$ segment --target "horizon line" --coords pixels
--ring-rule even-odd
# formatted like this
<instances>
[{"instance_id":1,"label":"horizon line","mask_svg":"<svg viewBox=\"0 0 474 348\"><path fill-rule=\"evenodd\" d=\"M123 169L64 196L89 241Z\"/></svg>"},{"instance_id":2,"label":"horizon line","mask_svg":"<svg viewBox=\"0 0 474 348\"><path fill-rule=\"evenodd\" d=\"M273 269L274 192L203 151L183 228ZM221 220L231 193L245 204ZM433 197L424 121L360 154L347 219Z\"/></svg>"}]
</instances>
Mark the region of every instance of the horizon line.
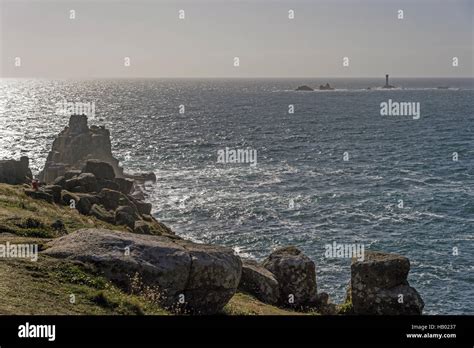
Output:
<instances>
[{"instance_id":1,"label":"horizon line","mask_svg":"<svg viewBox=\"0 0 474 348\"><path fill-rule=\"evenodd\" d=\"M329 76L320 76L302 77L298 76L290 77L247 77L225 76L221 77L217 76L182 77L152 76L153 77L145 76L114 77L104 76L97 76L81 77L77 76L61 77L12 77L0 76L0 80L13 79L62 80L80 80L103 79L181 79L189 79L187 80L196 79L247 79L380 79L385 79L385 75L381 76L357 76L353 77ZM474 76L395 76L389 74L391 79L474 79Z\"/></svg>"}]
</instances>

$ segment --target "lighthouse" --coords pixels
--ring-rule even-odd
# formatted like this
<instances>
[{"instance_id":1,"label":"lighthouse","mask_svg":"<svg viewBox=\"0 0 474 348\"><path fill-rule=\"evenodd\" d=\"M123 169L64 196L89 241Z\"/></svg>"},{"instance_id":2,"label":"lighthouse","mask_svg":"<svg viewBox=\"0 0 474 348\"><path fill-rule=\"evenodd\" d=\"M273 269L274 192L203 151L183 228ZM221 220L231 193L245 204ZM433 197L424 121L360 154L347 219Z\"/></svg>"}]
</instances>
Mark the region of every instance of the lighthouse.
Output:
<instances>
[{"instance_id":1,"label":"lighthouse","mask_svg":"<svg viewBox=\"0 0 474 348\"><path fill-rule=\"evenodd\" d=\"M386 81L385 86L382 87L388 89L395 88L394 86L390 85L389 84L389 74L387 74L385 75Z\"/></svg>"}]
</instances>

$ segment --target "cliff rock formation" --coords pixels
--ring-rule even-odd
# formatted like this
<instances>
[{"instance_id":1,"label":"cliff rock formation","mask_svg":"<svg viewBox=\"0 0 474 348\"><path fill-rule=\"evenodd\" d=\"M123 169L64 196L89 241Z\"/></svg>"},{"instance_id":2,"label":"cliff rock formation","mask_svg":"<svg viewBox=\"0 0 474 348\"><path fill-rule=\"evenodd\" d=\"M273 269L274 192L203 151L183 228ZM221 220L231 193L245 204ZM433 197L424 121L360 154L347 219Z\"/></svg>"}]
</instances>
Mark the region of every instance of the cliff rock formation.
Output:
<instances>
[{"instance_id":1,"label":"cliff rock formation","mask_svg":"<svg viewBox=\"0 0 474 348\"><path fill-rule=\"evenodd\" d=\"M52 182L58 177L63 175L67 172L73 170L81 170L89 159L94 159L109 163L113 167L116 177L123 177L123 169L119 167L119 161L113 157L111 150L110 133L105 127L92 126L88 127L88 120L86 115L72 115L69 120L69 124L58 136L53 142L52 149L49 154L44 168L39 177L40 181L48 183Z\"/></svg>"}]
</instances>

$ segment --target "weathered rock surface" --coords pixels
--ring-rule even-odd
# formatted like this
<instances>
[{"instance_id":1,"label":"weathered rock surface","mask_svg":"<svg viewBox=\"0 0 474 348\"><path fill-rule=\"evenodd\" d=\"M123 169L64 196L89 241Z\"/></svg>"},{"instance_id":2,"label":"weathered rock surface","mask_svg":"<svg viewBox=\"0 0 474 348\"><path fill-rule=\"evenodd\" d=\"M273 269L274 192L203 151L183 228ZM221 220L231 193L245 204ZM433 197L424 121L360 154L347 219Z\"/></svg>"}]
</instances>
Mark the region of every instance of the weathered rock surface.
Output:
<instances>
[{"instance_id":1,"label":"weathered rock surface","mask_svg":"<svg viewBox=\"0 0 474 348\"><path fill-rule=\"evenodd\" d=\"M29 189L25 189L24 191L26 195L32 198L39 200L43 200L49 203L53 203L54 199L52 195L43 191L38 191Z\"/></svg>"},{"instance_id":2,"label":"weathered rock surface","mask_svg":"<svg viewBox=\"0 0 474 348\"><path fill-rule=\"evenodd\" d=\"M19 185L25 183L30 183L33 177L33 176L29 167L29 158L25 156L22 156L19 161L11 160L0 160L0 183L4 183L12 185Z\"/></svg>"},{"instance_id":3,"label":"weathered rock surface","mask_svg":"<svg viewBox=\"0 0 474 348\"><path fill-rule=\"evenodd\" d=\"M255 261L246 259L242 259L242 274L239 286L239 290L246 292L254 296L261 301L270 304L277 304L280 297L279 286L278 282L273 274Z\"/></svg>"},{"instance_id":4,"label":"weathered rock surface","mask_svg":"<svg viewBox=\"0 0 474 348\"><path fill-rule=\"evenodd\" d=\"M131 289L133 279L137 274L142 284L159 293L159 303L165 307L178 309L200 314L212 314L221 310L234 294L240 281L242 265L239 257L235 256L231 249L216 246L196 244L186 241L159 236L152 236L100 229L83 229L50 242L50 246L42 253L57 258L65 258L93 264L99 270L110 280L125 289ZM126 254L127 246L130 252Z\"/></svg>"},{"instance_id":5,"label":"weathered rock surface","mask_svg":"<svg viewBox=\"0 0 474 348\"><path fill-rule=\"evenodd\" d=\"M410 267L409 260L401 255L370 251L366 251L364 261L353 260L351 267L351 276L350 295L352 302L354 314L375 315L413 315L422 314L424 303L417 291L408 284L407 277Z\"/></svg>"},{"instance_id":6,"label":"weathered rock surface","mask_svg":"<svg viewBox=\"0 0 474 348\"><path fill-rule=\"evenodd\" d=\"M69 126L65 128L53 142L52 149L48 156L44 169L40 174L40 180L49 183L53 182L57 177L62 176L69 171L82 169L89 159L96 159L110 164L113 168L115 176L123 176L123 170L119 167L118 160L113 157L111 150L110 134L108 130L103 127L88 127L87 115L71 115L69 122Z\"/></svg>"},{"instance_id":7,"label":"weathered rock surface","mask_svg":"<svg viewBox=\"0 0 474 348\"><path fill-rule=\"evenodd\" d=\"M117 190L124 194L128 195L129 194L132 192L134 184L134 181L130 179L122 178L115 178L114 182L118 185L118 186Z\"/></svg>"},{"instance_id":8,"label":"weathered rock surface","mask_svg":"<svg viewBox=\"0 0 474 348\"><path fill-rule=\"evenodd\" d=\"M311 306L316 302L317 296L317 290L315 266L314 262L295 247L289 246L277 250L272 253L263 261L262 265L274 275L279 284L279 291L280 295L279 302L282 306L291 307L302 307Z\"/></svg>"},{"instance_id":9,"label":"weathered rock surface","mask_svg":"<svg viewBox=\"0 0 474 348\"><path fill-rule=\"evenodd\" d=\"M109 163L95 159L87 160L86 164L82 170L83 173L91 173L94 177L98 179L112 180L116 177L113 167Z\"/></svg>"},{"instance_id":10,"label":"weathered rock surface","mask_svg":"<svg viewBox=\"0 0 474 348\"><path fill-rule=\"evenodd\" d=\"M53 198L54 203L60 203L61 201L61 197L62 187L57 185L48 185L42 188L45 193L50 194Z\"/></svg>"}]
</instances>

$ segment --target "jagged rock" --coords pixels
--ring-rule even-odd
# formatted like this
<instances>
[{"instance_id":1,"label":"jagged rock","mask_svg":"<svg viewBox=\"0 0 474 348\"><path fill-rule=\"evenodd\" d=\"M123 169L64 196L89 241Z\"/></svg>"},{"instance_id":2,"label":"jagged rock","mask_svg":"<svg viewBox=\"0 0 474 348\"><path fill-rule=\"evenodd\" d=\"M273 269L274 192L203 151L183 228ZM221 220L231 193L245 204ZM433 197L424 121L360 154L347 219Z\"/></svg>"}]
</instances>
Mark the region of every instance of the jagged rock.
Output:
<instances>
[{"instance_id":1,"label":"jagged rock","mask_svg":"<svg viewBox=\"0 0 474 348\"><path fill-rule=\"evenodd\" d=\"M25 183L30 183L33 177L33 176L29 167L29 158L25 156L22 156L19 161L11 160L0 160L0 183L4 183L12 185L19 185Z\"/></svg>"},{"instance_id":2,"label":"jagged rock","mask_svg":"<svg viewBox=\"0 0 474 348\"><path fill-rule=\"evenodd\" d=\"M134 224L134 228L133 229L134 233L145 234L151 234L151 230L149 224L148 224L144 221L140 220L136 220Z\"/></svg>"},{"instance_id":3,"label":"jagged rock","mask_svg":"<svg viewBox=\"0 0 474 348\"><path fill-rule=\"evenodd\" d=\"M255 261L246 259L242 259L242 276L239 285L239 289L252 295L264 303L275 304L279 301L280 296L279 291L279 285L273 274Z\"/></svg>"},{"instance_id":4,"label":"jagged rock","mask_svg":"<svg viewBox=\"0 0 474 348\"><path fill-rule=\"evenodd\" d=\"M115 224L120 225L125 225L129 227L133 230L134 230L135 226L135 220L136 222L139 218L139 217L136 213L131 207L127 206L120 206L116 209L115 214Z\"/></svg>"},{"instance_id":5,"label":"jagged rock","mask_svg":"<svg viewBox=\"0 0 474 348\"><path fill-rule=\"evenodd\" d=\"M72 134L79 134L88 132L88 123L87 116L85 115L76 115L75 117L71 117L69 121L69 128Z\"/></svg>"},{"instance_id":6,"label":"jagged rock","mask_svg":"<svg viewBox=\"0 0 474 348\"><path fill-rule=\"evenodd\" d=\"M100 220L111 224L115 224L115 215L111 213L98 204L93 204L89 212L89 215L93 216Z\"/></svg>"},{"instance_id":7,"label":"jagged rock","mask_svg":"<svg viewBox=\"0 0 474 348\"><path fill-rule=\"evenodd\" d=\"M120 186L114 181L102 179L99 179L98 182L98 190L100 191L105 188L116 191L120 191Z\"/></svg>"},{"instance_id":8,"label":"jagged rock","mask_svg":"<svg viewBox=\"0 0 474 348\"><path fill-rule=\"evenodd\" d=\"M152 204L150 203L143 202L135 199L132 199L132 201L135 205L136 206L139 213L143 215L150 215L151 213L152 208Z\"/></svg>"},{"instance_id":9,"label":"jagged rock","mask_svg":"<svg viewBox=\"0 0 474 348\"><path fill-rule=\"evenodd\" d=\"M89 192L98 192L98 187L97 180L93 174L89 173L81 173L81 174L70 179L65 181L64 189L74 192L80 192L84 193Z\"/></svg>"},{"instance_id":10,"label":"jagged rock","mask_svg":"<svg viewBox=\"0 0 474 348\"><path fill-rule=\"evenodd\" d=\"M118 185L118 189L117 190L127 195L132 191L134 185L134 181L130 179L122 178L115 178L114 182Z\"/></svg>"},{"instance_id":11,"label":"jagged rock","mask_svg":"<svg viewBox=\"0 0 474 348\"><path fill-rule=\"evenodd\" d=\"M88 194L79 194L76 196L80 199L79 200L76 204L76 208L79 212L80 213L84 215L89 215L93 205L98 203L99 200L97 196L95 196Z\"/></svg>"},{"instance_id":12,"label":"jagged rock","mask_svg":"<svg viewBox=\"0 0 474 348\"><path fill-rule=\"evenodd\" d=\"M150 223L150 227L152 230L153 234L164 235L174 235L174 233L169 227L164 224L160 222L155 219L153 219L151 225Z\"/></svg>"},{"instance_id":13,"label":"jagged rock","mask_svg":"<svg viewBox=\"0 0 474 348\"><path fill-rule=\"evenodd\" d=\"M332 303L331 303L329 295L325 292L322 292L317 294L315 304L314 302L314 307L317 311L319 313L325 315L334 315L339 314L340 310L336 304Z\"/></svg>"},{"instance_id":14,"label":"jagged rock","mask_svg":"<svg viewBox=\"0 0 474 348\"><path fill-rule=\"evenodd\" d=\"M61 202L65 205L66 205L70 206L73 200L75 205L77 204L79 200L79 196L78 195L73 193L66 190L62 190L61 193Z\"/></svg>"},{"instance_id":15,"label":"jagged rock","mask_svg":"<svg viewBox=\"0 0 474 348\"><path fill-rule=\"evenodd\" d=\"M57 185L49 185L42 187L42 190L47 193L51 195L53 198L54 203L60 203L61 201L61 195L62 187Z\"/></svg>"},{"instance_id":16,"label":"jagged rock","mask_svg":"<svg viewBox=\"0 0 474 348\"><path fill-rule=\"evenodd\" d=\"M64 178L67 180L72 179L74 177L78 176L82 173L81 170L71 170L69 171L64 174Z\"/></svg>"},{"instance_id":17,"label":"jagged rock","mask_svg":"<svg viewBox=\"0 0 474 348\"><path fill-rule=\"evenodd\" d=\"M319 86L319 90L333 90L335 89L328 84L330 83L326 83L326 85L321 85Z\"/></svg>"},{"instance_id":18,"label":"jagged rock","mask_svg":"<svg viewBox=\"0 0 474 348\"><path fill-rule=\"evenodd\" d=\"M24 191L26 195L34 199L41 200L43 200L49 203L53 203L54 200L52 195L47 193L43 191L37 191L30 189L25 189Z\"/></svg>"},{"instance_id":19,"label":"jagged rock","mask_svg":"<svg viewBox=\"0 0 474 348\"><path fill-rule=\"evenodd\" d=\"M393 315L397 314L404 315L408 315L421 314L424 306L423 300L415 289L409 286L407 278L410 267L409 260L401 255L370 251L366 251L365 256L363 261L353 260L351 267L351 277L350 296L355 314L380 315Z\"/></svg>"},{"instance_id":20,"label":"jagged rock","mask_svg":"<svg viewBox=\"0 0 474 348\"><path fill-rule=\"evenodd\" d=\"M137 210L136 206L134 204L127 196L120 192L108 189L102 189L98 196L102 205L108 210L114 210L121 206L129 206Z\"/></svg>"},{"instance_id":21,"label":"jagged rock","mask_svg":"<svg viewBox=\"0 0 474 348\"><path fill-rule=\"evenodd\" d=\"M96 177L93 174L89 173L82 173L76 178L79 182L80 186L82 186L85 188L86 192L98 192L98 185Z\"/></svg>"},{"instance_id":22,"label":"jagged rock","mask_svg":"<svg viewBox=\"0 0 474 348\"><path fill-rule=\"evenodd\" d=\"M89 160L87 161L85 166L82 171L84 173L91 173L98 179L112 180L115 178L115 174L114 169L110 164L106 162L93 159L94 160Z\"/></svg>"},{"instance_id":23,"label":"jagged rock","mask_svg":"<svg viewBox=\"0 0 474 348\"><path fill-rule=\"evenodd\" d=\"M297 87L296 91L313 91L315 90L310 87L306 85L302 85L302 86Z\"/></svg>"},{"instance_id":24,"label":"jagged rock","mask_svg":"<svg viewBox=\"0 0 474 348\"><path fill-rule=\"evenodd\" d=\"M55 185L59 186L63 188L65 188L66 182L67 180L65 176L60 176L58 177L54 180L53 185Z\"/></svg>"},{"instance_id":25,"label":"jagged rock","mask_svg":"<svg viewBox=\"0 0 474 348\"><path fill-rule=\"evenodd\" d=\"M291 307L300 307L311 306L316 301L317 291L315 267L315 263L295 247L289 246L277 250L272 253L263 261L262 265L274 275L279 284L280 299L279 303L284 306Z\"/></svg>"},{"instance_id":26,"label":"jagged rock","mask_svg":"<svg viewBox=\"0 0 474 348\"><path fill-rule=\"evenodd\" d=\"M130 194L130 198L131 197L136 200L144 201L146 198L146 196L142 189L141 190L140 186L135 185L134 187L134 191Z\"/></svg>"},{"instance_id":27,"label":"jagged rock","mask_svg":"<svg viewBox=\"0 0 474 348\"><path fill-rule=\"evenodd\" d=\"M231 249L217 246L195 244L190 242L159 236L146 235L100 229L83 229L52 241L49 248L42 253L57 258L65 258L92 264L108 278L122 288L131 289L132 280L138 278L143 285L155 290L160 295L157 300L163 307L184 310L191 313L202 314L214 314L221 310L234 294L238 286L241 274L241 262ZM125 251L127 246L130 251L128 255ZM181 298L185 303L179 302Z\"/></svg>"},{"instance_id":28,"label":"jagged rock","mask_svg":"<svg viewBox=\"0 0 474 348\"><path fill-rule=\"evenodd\" d=\"M94 159L109 163L113 168L114 172L114 176L123 176L123 171L118 164L118 160L113 157L111 150L110 134L108 130L103 127L93 127L89 128L87 125L87 116L83 115L71 115L69 122L69 126L64 129L53 142L52 149L48 155L44 169L40 174L40 180L49 183L54 181L57 177L65 175L69 171L82 169L88 160ZM73 175L70 177L65 176L67 180L72 178Z\"/></svg>"}]
</instances>

